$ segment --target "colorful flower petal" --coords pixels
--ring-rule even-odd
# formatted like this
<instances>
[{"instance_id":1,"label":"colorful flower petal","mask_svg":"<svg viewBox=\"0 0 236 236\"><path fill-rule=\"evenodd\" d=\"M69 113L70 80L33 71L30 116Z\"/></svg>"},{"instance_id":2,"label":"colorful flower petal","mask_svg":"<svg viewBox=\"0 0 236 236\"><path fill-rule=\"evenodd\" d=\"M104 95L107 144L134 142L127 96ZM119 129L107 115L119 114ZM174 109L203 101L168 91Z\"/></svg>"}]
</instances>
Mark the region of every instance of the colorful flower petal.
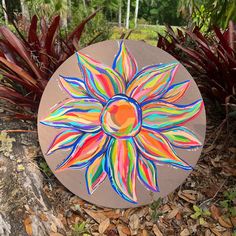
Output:
<instances>
[{"instance_id":1,"label":"colorful flower petal","mask_svg":"<svg viewBox=\"0 0 236 236\"><path fill-rule=\"evenodd\" d=\"M147 127L153 129L159 129L157 130L163 129L170 128L177 125L182 124L196 117L200 112L203 106L203 102L202 100L198 100L191 104L185 105L177 105L153 100L155 101L153 101L142 106L143 124L144 127Z\"/></svg>"},{"instance_id":2,"label":"colorful flower petal","mask_svg":"<svg viewBox=\"0 0 236 236\"><path fill-rule=\"evenodd\" d=\"M176 101L182 97L186 91L189 86L190 82L189 80L180 83L174 84L171 86L169 88L161 98L161 100L165 101L166 102L172 103Z\"/></svg>"},{"instance_id":3,"label":"colorful flower petal","mask_svg":"<svg viewBox=\"0 0 236 236\"><path fill-rule=\"evenodd\" d=\"M140 103L144 102L145 101L150 101L154 99L160 98L161 96L167 89L171 83L173 79L178 67L178 63L173 63L171 64L159 64L147 67L143 69L138 73L135 76L132 80L128 85L126 94L131 97L133 98Z\"/></svg>"},{"instance_id":4,"label":"colorful flower petal","mask_svg":"<svg viewBox=\"0 0 236 236\"><path fill-rule=\"evenodd\" d=\"M55 127L76 128L82 131L91 132L97 131L101 128L100 123L100 114L103 107L101 103L97 100L93 98L82 98L80 99L72 99L66 100L53 110L50 115L41 121L43 124Z\"/></svg>"},{"instance_id":5,"label":"colorful flower petal","mask_svg":"<svg viewBox=\"0 0 236 236\"><path fill-rule=\"evenodd\" d=\"M137 171L136 173L137 161L137 154L135 145L132 139L112 139L109 145L106 153L107 163L107 171L109 174L110 181L113 187L118 194L126 200L135 203L137 202L136 191L135 186L136 188L136 179Z\"/></svg>"},{"instance_id":6,"label":"colorful flower petal","mask_svg":"<svg viewBox=\"0 0 236 236\"><path fill-rule=\"evenodd\" d=\"M53 153L55 151L59 149L62 149L71 147L82 134L83 133L77 130L72 130L68 129L61 132L55 137L47 152L47 155L49 155Z\"/></svg>"},{"instance_id":7,"label":"colorful flower petal","mask_svg":"<svg viewBox=\"0 0 236 236\"><path fill-rule=\"evenodd\" d=\"M177 156L175 152L171 147L167 140L159 133L155 131L142 128L142 129L138 135L134 138L136 144L142 155L146 158L152 161L162 162L165 163L187 170L191 170L192 168L186 163Z\"/></svg>"},{"instance_id":8,"label":"colorful flower petal","mask_svg":"<svg viewBox=\"0 0 236 236\"><path fill-rule=\"evenodd\" d=\"M78 78L72 77L68 77L60 75L59 80L60 83L62 87L71 97L75 98L79 98L88 97L88 96L84 82Z\"/></svg>"},{"instance_id":9,"label":"colorful flower petal","mask_svg":"<svg viewBox=\"0 0 236 236\"><path fill-rule=\"evenodd\" d=\"M156 192L157 191L159 191L157 180L157 169L154 163L151 161L145 158L141 155L139 155L138 162L138 175L141 182L149 189Z\"/></svg>"},{"instance_id":10,"label":"colorful flower petal","mask_svg":"<svg viewBox=\"0 0 236 236\"><path fill-rule=\"evenodd\" d=\"M107 174L105 170L105 156L103 155L94 160L88 167L86 171L86 180L88 192L90 194L92 194L105 179L107 175Z\"/></svg>"},{"instance_id":11,"label":"colorful flower petal","mask_svg":"<svg viewBox=\"0 0 236 236\"><path fill-rule=\"evenodd\" d=\"M125 89L125 82L123 78L114 70L111 68L100 63L81 53L77 53L78 63L79 65L84 78L87 90L90 94L92 96L98 99L102 102L105 102L109 100L109 98L113 97L114 95L124 93Z\"/></svg>"},{"instance_id":12,"label":"colorful flower petal","mask_svg":"<svg viewBox=\"0 0 236 236\"><path fill-rule=\"evenodd\" d=\"M120 46L118 53L115 58L113 64L112 68L118 72L122 75L126 82L128 82L133 78L137 71L137 64L135 59L132 55L128 49L125 45L124 41L121 41Z\"/></svg>"},{"instance_id":13,"label":"colorful flower petal","mask_svg":"<svg viewBox=\"0 0 236 236\"><path fill-rule=\"evenodd\" d=\"M195 134L191 131L184 127L175 127L161 132L169 141L173 146L181 148L194 148L202 146L201 142L200 142Z\"/></svg>"},{"instance_id":14,"label":"colorful flower petal","mask_svg":"<svg viewBox=\"0 0 236 236\"><path fill-rule=\"evenodd\" d=\"M68 168L77 169L82 168L86 166L96 158L101 156L105 151L106 150L106 146L109 140L108 136L103 132L101 131L102 132L94 133L90 133L85 134L79 138L76 144L71 152L65 160L58 166L57 171L59 171L64 170Z\"/></svg>"}]
</instances>

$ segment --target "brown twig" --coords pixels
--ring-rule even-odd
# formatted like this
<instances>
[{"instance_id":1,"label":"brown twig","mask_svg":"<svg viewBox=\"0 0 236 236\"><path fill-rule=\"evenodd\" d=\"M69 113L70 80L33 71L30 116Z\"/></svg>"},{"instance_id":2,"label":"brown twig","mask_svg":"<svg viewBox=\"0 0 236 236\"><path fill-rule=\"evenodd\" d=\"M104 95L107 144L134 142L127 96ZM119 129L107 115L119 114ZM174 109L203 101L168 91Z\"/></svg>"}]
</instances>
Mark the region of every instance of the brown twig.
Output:
<instances>
[{"instance_id":1,"label":"brown twig","mask_svg":"<svg viewBox=\"0 0 236 236\"><path fill-rule=\"evenodd\" d=\"M38 131L34 130L22 130L18 129L20 130L4 130L4 132L11 133L35 133Z\"/></svg>"},{"instance_id":2,"label":"brown twig","mask_svg":"<svg viewBox=\"0 0 236 236\"><path fill-rule=\"evenodd\" d=\"M209 203L215 199L218 194L225 184L228 179L227 177L220 186L218 190L217 190L212 198L207 199L200 204L200 207L204 206L204 205Z\"/></svg>"}]
</instances>

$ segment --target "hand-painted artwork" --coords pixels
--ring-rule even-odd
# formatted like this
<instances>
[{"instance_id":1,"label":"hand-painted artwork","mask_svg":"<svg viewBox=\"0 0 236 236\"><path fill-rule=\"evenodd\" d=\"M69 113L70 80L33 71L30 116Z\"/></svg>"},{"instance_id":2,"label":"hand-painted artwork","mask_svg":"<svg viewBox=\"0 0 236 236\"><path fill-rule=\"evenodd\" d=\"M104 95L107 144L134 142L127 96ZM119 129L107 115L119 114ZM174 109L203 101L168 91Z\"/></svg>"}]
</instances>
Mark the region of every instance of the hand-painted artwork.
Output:
<instances>
[{"instance_id":1,"label":"hand-painted artwork","mask_svg":"<svg viewBox=\"0 0 236 236\"><path fill-rule=\"evenodd\" d=\"M57 175L84 170L84 176L88 194L93 195L102 186L104 182L108 181L117 194L126 201L137 206L139 196L136 190L138 180L148 191L161 193L162 189L159 185L159 176L158 172L159 166L188 173L193 167L187 159L192 157L192 153L202 147L202 142L196 133L185 125L192 122L203 112L203 102L201 98L194 99L187 103L179 103L184 97L190 86L190 78L179 82L175 80L180 64L175 60L163 63L150 64L140 68L135 57L125 41L120 41L111 67L85 53L76 52L76 65L81 73L73 77L68 73L58 75L59 87L67 94L67 98L59 101L44 117L40 118L40 125L52 127L58 131L57 135L48 144L48 149L45 155L49 161L51 155L65 149L69 152L54 170ZM188 157L184 159L177 153L177 149L190 150Z\"/></svg>"}]
</instances>

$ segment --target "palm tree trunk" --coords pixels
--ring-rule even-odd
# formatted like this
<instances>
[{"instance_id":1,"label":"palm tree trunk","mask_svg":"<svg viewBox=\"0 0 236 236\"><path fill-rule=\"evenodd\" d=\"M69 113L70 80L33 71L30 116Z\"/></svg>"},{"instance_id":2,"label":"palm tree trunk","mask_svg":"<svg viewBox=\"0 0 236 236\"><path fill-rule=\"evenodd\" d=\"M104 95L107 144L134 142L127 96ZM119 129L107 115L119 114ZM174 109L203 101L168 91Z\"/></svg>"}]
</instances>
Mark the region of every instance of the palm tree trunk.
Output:
<instances>
[{"instance_id":1,"label":"palm tree trunk","mask_svg":"<svg viewBox=\"0 0 236 236\"><path fill-rule=\"evenodd\" d=\"M139 0L136 0L135 14L135 20L134 18L135 28L137 27L138 12L139 8Z\"/></svg>"},{"instance_id":2,"label":"palm tree trunk","mask_svg":"<svg viewBox=\"0 0 236 236\"><path fill-rule=\"evenodd\" d=\"M127 3L127 9L126 22L126 29L129 29L129 24L130 10L130 0L128 0Z\"/></svg>"},{"instance_id":3,"label":"palm tree trunk","mask_svg":"<svg viewBox=\"0 0 236 236\"><path fill-rule=\"evenodd\" d=\"M71 20L72 16L72 4L71 0L68 0L68 14L67 19L68 17L68 24Z\"/></svg>"},{"instance_id":4,"label":"palm tree trunk","mask_svg":"<svg viewBox=\"0 0 236 236\"><path fill-rule=\"evenodd\" d=\"M22 12L22 16L25 17L28 21L30 19L29 14L29 10L27 5L25 1L26 0L20 0L21 8Z\"/></svg>"},{"instance_id":5,"label":"palm tree trunk","mask_svg":"<svg viewBox=\"0 0 236 236\"><path fill-rule=\"evenodd\" d=\"M5 0L2 0L2 4L4 16L6 26L8 24L8 20L7 11L6 13L7 9Z\"/></svg>"},{"instance_id":6,"label":"palm tree trunk","mask_svg":"<svg viewBox=\"0 0 236 236\"><path fill-rule=\"evenodd\" d=\"M83 0L83 4L85 12L87 13L86 1L84 0Z\"/></svg>"},{"instance_id":7,"label":"palm tree trunk","mask_svg":"<svg viewBox=\"0 0 236 236\"><path fill-rule=\"evenodd\" d=\"M122 22L121 24L122 18L122 0L120 0L119 3L119 7L118 20L118 26L121 27Z\"/></svg>"}]
</instances>

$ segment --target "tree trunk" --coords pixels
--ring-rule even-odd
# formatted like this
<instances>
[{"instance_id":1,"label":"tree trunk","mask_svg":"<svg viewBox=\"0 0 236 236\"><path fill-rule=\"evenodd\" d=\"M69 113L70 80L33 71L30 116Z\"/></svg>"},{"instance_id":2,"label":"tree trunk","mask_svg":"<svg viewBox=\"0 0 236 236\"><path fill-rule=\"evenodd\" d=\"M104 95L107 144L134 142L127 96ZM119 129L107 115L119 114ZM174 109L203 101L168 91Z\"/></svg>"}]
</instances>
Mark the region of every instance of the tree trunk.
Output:
<instances>
[{"instance_id":1,"label":"tree trunk","mask_svg":"<svg viewBox=\"0 0 236 236\"><path fill-rule=\"evenodd\" d=\"M43 189L43 177L37 164L33 158L37 157L39 149L37 142L37 137L36 133L12 133L10 134L3 131L0 134L0 217L0 236L25 236L30 235L34 236L41 235L49 235L53 233L60 233L65 236L65 230L63 225L52 206ZM10 125L0 121L1 130L10 129L23 129L19 126L19 122ZM30 128L28 124L23 124L25 129Z\"/></svg>"},{"instance_id":2,"label":"tree trunk","mask_svg":"<svg viewBox=\"0 0 236 236\"><path fill-rule=\"evenodd\" d=\"M119 1L119 6L118 19L118 25L120 28L122 24L121 20L122 22L122 0Z\"/></svg>"},{"instance_id":3,"label":"tree trunk","mask_svg":"<svg viewBox=\"0 0 236 236\"><path fill-rule=\"evenodd\" d=\"M4 15L5 23L7 26L8 22L7 9L5 0L2 0L3 13Z\"/></svg>"},{"instance_id":4,"label":"tree trunk","mask_svg":"<svg viewBox=\"0 0 236 236\"><path fill-rule=\"evenodd\" d=\"M72 18L72 4L71 0L66 1L68 2L68 16L67 14L68 23L70 23Z\"/></svg>"},{"instance_id":5,"label":"tree trunk","mask_svg":"<svg viewBox=\"0 0 236 236\"><path fill-rule=\"evenodd\" d=\"M83 4L85 12L87 13L87 9L86 2L87 1L83 0Z\"/></svg>"},{"instance_id":6,"label":"tree trunk","mask_svg":"<svg viewBox=\"0 0 236 236\"><path fill-rule=\"evenodd\" d=\"M139 0L136 0L135 13L135 20L134 18L135 28L137 27L138 12L139 8Z\"/></svg>"},{"instance_id":7,"label":"tree trunk","mask_svg":"<svg viewBox=\"0 0 236 236\"><path fill-rule=\"evenodd\" d=\"M60 14L61 18L62 26L63 27L67 29L68 23L67 19L68 15L68 2L67 0L63 0L62 3L61 9L60 10Z\"/></svg>"},{"instance_id":8,"label":"tree trunk","mask_svg":"<svg viewBox=\"0 0 236 236\"><path fill-rule=\"evenodd\" d=\"M127 0L127 9L126 22L126 29L129 29L129 24L130 10L130 0Z\"/></svg>"},{"instance_id":9,"label":"tree trunk","mask_svg":"<svg viewBox=\"0 0 236 236\"><path fill-rule=\"evenodd\" d=\"M20 0L21 8L22 12L22 16L28 20L30 19L29 10L27 5L25 1L26 0Z\"/></svg>"}]
</instances>

